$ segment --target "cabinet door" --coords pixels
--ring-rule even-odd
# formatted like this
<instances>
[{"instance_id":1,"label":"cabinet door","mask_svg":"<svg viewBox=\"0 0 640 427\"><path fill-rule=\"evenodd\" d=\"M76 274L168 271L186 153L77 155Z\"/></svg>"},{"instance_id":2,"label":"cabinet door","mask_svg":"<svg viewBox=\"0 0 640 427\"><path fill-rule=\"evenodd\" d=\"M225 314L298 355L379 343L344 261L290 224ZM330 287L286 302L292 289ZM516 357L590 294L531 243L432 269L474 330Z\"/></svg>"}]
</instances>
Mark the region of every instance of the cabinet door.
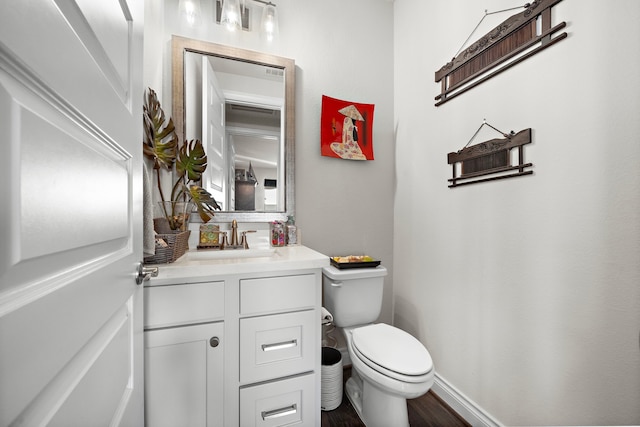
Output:
<instances>
[{"instance_id":1,"label":"cabinet door","mask_svg":"<svg viewBox=\"0 0 640 427\"><path fill-rule=\"evenodd\" d=\"M145 424L150 427L164 426L205 427L221 426L223 422L223 322L213 323L148 331L144 332L145 338Z\"/></svg>"}]
</instances>

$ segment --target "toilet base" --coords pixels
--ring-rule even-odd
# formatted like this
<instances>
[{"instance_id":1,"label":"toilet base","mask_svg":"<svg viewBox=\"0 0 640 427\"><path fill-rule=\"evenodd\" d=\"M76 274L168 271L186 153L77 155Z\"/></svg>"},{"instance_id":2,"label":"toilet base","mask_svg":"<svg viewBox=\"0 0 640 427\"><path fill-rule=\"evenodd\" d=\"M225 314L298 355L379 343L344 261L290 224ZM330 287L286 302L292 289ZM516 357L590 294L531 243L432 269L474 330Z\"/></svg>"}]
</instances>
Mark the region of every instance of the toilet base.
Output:
<instances>
[{"instance_id":1,"label":"toilet base","mask_svg":"<svg viewBox=\"0 0 640 427\"><path fill-rule=\"evenodd\" d=\"M347 381L345 386L347 397L356 411L359 417L367 427L409 427L407 405L406 399L401 397L391 395L380 390L361 378L358 374L356 370L352 368L351 376Z\"/></svg>"}]
</instances>

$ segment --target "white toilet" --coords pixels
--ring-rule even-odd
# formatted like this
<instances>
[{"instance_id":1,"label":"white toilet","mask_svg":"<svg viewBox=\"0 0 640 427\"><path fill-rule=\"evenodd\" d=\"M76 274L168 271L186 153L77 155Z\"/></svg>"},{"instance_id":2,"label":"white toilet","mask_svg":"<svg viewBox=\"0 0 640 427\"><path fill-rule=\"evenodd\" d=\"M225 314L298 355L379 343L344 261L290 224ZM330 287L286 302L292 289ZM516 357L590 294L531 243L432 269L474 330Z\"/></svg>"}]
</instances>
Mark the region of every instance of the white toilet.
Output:
<instances>
[{"instance_id":1,"label":"white toilet","mask_svg":"<svg viewBox=\"0 0 640 427\"><path fill-rule=\"evenodd\" d=\"M366 427L405 427L409 425L406 399L415 398L425 394L432 386L434 379L434 369L431 357L427 350L419 341L409 334L397 328L383 323L373 324L379 315L382 303L384 277L388 273L384 267L368 268L340 269L330 266L323 269L324 306L333 316L334 325L343 328L352 365L352 375L346 383L346 394Z\"/></svg>"}]
</instances>

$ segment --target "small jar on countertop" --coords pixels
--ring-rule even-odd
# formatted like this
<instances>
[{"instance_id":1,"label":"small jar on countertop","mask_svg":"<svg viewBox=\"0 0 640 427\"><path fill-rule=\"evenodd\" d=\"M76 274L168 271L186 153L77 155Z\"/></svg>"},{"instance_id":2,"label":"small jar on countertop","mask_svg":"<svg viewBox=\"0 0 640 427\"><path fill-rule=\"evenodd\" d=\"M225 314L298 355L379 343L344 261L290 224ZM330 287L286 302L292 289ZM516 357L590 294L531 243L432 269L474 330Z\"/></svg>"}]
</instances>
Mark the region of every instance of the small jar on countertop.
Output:
<instances>
[{"instance_id":1,"label":"small jar on countertop","mask_svg":"<svg viewBox=\"0 0 640 427\"><path fill-rule=\"evenodd\" d=\"M281 221L275 221L270 224L270 240L271 246L278 247L285 246L285 239L286 241L284 225Z\"/></svg>"}]
</instances>

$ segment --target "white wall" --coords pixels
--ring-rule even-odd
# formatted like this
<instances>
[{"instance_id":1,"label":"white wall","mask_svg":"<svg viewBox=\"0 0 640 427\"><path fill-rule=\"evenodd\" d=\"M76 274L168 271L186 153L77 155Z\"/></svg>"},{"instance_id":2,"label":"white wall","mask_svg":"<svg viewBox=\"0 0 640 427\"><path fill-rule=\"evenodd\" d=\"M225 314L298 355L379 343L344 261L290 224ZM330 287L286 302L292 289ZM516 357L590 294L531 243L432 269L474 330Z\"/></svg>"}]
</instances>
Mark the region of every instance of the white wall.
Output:
<instances>
[{"instance_id":1,"label":"white wall","mask_svg":"<svg viewBox=\"0 0 640 427\"><path fill-rule=\"evenodd\" d=\"M297 217L302 229L303 243L328 255L367 254L380 259L391 271L385 282L385 299L380 320L390 322L393 272L393 201L395 152L393 119L393 4L386 0L289 0L277 2L279 11L282 7L281 23L294 22L292 32L280 36L299 67L296 92L296 187ZM322 94L336 98L375 105L373 131L374 161L351 161L320 156L319 128Z\"/></svg>"},{"instance_id":2,"label":"white wall","mask_svg":"<svg viewBox=\"0 0 640 427\"><path fill-rule=\"evenodd\" d=\"M385 282L385 300L380 320L391 322L393 254L392 250L394 169L393 96L393 4L387 0L280 0L276 2L279 15L280 37L272 44L262 41L257 32L233 34L212 22L212 1L201 1L205 24L195 31L177 22L177 0L164 0L164 8L158 6L159 0L146 0L146 28L155 38L145 40L145 83L158 91L165 112L171 112L170 36L175 34L293 58L296 63L296 221L302 232L303 244L328 255L368 254L382 260L391 273ZM320 156L320 112L322 95L363 103L375 104L373 136L375 160L363 162L341 160ZM261 13L258 7L257 21Z\"/></svg>"},{"instance_id":3,"label":"white wall","mask_svg":"<svg viewBox=\"0 0 640 427\"><path fill-rule=\"evenodd\" d=\"M640 67L640 2L633 0L611 2L565 0L554 8L555 21L567 20L568 38L439 108L432 105L441 85L433 81L434 72L451 59L484 13L515 6L508 0L488 0L481 4L464 0L396 0L394 7L395 120L397 185L394 222L394 323L418 336L431 351L438 374L497 420L507 425L575 425L640 424L640 81L637 74ZM446 184L452 173L445 156L465 146L484 119L504 131L533 128L533 143L525 148L525 160L534 163L534 175L449 189ZM479 135L477 142L500 136L490 132ZM516 11L498 17L496 25ZM473 40L491 29L485 27Z\"/></svg>"}]
</instances>

